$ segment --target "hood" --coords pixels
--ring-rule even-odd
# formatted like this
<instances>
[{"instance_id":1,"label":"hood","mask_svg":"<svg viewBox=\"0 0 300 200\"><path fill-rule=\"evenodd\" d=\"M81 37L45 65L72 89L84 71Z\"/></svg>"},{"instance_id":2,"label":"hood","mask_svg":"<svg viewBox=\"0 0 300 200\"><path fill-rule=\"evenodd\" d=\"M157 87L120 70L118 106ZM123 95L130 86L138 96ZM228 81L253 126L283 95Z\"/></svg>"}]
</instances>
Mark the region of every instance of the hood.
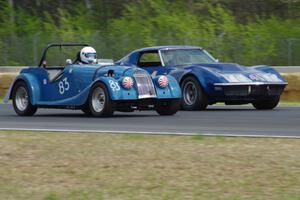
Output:
<instances>
[{"instance_id":1,"label":"hood","mask_svg":"<svg viewBox=\"0 0 300 200\"><path fill-rule=\"evenodd\" d=\"M219 72L238 72L247 71L250 69L245 67L234 63L197 63L199 64L195 64L187 66L187 68L192 67L202 67L207 68L214 71Z\"/></svg>"},{"instance_id":2,"label":"hood","mask_svg":"<svg viewBox=\"0 0 300 200\"><path fill-rule=\"evenodd\" d=\"M231 82L285 82L284 78L275 70L273 68L266 66L255 66L249 67L241 66L237 64L229 63L198 63L200 64L195 64L185 67L186 69L190 69L201 68L214 74L218 77L224 80Z\"/></svg>"},{"instance_id":3,"label":"hood","mask_svg":"<svg viewBox=\"0 0 300 200\"><path fill-rule=\"evenodd\" d=\"M143 69L139 68L135 66L124 66L116 65L112 65L110 66L103 66L97 69L97 76L107 76L107 74L113 74L113 77L116 79L118 79L124 76L133 76L134 73L138 71L143 71L143 72L148 74L148 72Z\"/></svg>"},{"instance_id":4,"label":"hood","mask_svg":"<svg viewBox=\"0 0 300 200\"><path fill-rule=\"evenodd\" d=\"M111 65L107 65L103 66L99 65L83 65L85 66L79 65L75 65L71 68L73 68L73 73L78 75L76 76L81 79L86 79L90 77L94 77L96 73L96 75L97 77L102 76L106 76L109 74L113 74L113 77L117 79L123 76L130 76L132 75L134 71L138 70L138 68L133 66L127 66Z\"/></svg>"}]
</instances>

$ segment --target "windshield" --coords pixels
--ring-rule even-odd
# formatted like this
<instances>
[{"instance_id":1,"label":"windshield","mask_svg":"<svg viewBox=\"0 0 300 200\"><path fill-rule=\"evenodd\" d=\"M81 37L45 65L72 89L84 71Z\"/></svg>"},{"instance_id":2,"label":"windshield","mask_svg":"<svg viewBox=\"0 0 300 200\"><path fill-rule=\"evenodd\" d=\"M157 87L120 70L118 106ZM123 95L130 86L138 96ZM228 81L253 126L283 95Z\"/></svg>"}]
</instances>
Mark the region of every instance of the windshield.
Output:
<instances>
[{"instance_id":1,"label":"windshield","mask_svg":"<svg viewBox=\"0 0 300 200\"><path fill-rule=\"evenodd\" d=\"M185 65L199 63L213 63L217 62L209 53L204 50L200 49L171 49L166 50L161 50L161 55L164 62L164 65Z\"/></svg>"},{"instance_id":2,"label":"windshield","mask_svg":"<svg viewBox=\"0 0 300 200\"><path fill-rule=\"evenodd\" d=\"M82 47L80 46L54 46L50 48L48 48L46 56L44 59L44 60L46 64L47 68L52 67L64 67L66 64L66 60L70 60L70 64L71 63L76 59L78 53Z\"/></svg>"}]
</instances>

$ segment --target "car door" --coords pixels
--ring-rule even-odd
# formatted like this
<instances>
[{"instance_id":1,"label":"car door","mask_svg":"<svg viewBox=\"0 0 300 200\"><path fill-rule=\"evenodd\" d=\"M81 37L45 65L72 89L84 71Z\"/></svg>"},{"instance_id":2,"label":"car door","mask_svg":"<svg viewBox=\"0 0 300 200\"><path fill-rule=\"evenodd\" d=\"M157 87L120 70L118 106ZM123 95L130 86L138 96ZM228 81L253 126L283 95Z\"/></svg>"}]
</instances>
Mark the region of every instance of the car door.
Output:
<instances>
[{"instance_id":1,"label":"car door","mask_svg":"<svg viewBox=\"0 0 300 200\"><path fill-rule=\"evenodd\" d=\"M173 69L173 68L167 66L163 66L162 63L161 58L158 51L156 49L155 51L151 50L152 51L144 51L140 52L137 58L137 66L142 68L144 69L153 76L160 75L165 75L170 73Z\"/></svg>"},{"instance_id":2,"label":"car door","mask_svg":"<svg viewBox=\"0 0 300 200\"><path fill-rule=\"evenodd\" d=\"M67 65L66 67L62 68L53 69L50 68L46 69L48 74L48 80L44 82L43 92L44 100L47 101L57 101L67 99L72 97L76 95L77 93L77 87L75 79L74 81L73 70L73 65Z\"/></svg>"}]
</instances>

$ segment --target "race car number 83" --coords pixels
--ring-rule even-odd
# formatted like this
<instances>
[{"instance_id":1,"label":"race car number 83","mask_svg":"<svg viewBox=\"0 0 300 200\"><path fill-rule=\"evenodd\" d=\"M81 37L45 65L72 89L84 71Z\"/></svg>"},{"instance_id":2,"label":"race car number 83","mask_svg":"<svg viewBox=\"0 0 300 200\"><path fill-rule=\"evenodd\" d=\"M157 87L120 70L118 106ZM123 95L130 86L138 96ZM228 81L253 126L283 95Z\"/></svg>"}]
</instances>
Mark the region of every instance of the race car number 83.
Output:
<instances>
[{"instance_id":1,"label":"race car number 83","mask_svg":"<svg viewBox=\"0 0 300 200\"><path fill-rule=\"evenodd\" d=\"M65 78L61 81L60 81L58 85L59 89L59 93L62 94L63 94L70 89L70 85L67 79L67 77Z\"/></svg>"},{"instance_id":2,"label":"race car number 83","mask_svg":"<svg viewBox=\"0 0 300 200\"><path fill-rule=\"evenodd\" d=\"M117 82L110 80L109 79L110 88L114 91L119 91L120 90L120 86L119 86L118 82Z\"/></svg>"}]
</instances>

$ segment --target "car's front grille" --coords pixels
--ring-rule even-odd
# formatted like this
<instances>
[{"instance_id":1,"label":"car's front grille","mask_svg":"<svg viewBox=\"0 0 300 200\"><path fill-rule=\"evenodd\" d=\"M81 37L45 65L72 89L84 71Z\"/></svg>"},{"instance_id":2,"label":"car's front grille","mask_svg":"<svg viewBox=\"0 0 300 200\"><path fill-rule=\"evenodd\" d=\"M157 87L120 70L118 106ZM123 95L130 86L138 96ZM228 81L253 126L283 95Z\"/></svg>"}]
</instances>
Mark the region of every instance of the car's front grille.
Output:
<instances>
[{"instance_id":1,"label":"car's front grille","mask_svg":"<svg viewBox=\"0 0 300 200\"><path fill-rule=\"evenodd\" d=\"M223 88L224 92L226 96L278 96L282 93L284 88L283 86L271 85L263 85L255 86L257 85L253 85L251 86L228 86Z\"/></svg>"},{"instance_id":2,"label":"car's front grille","mask_svg":"<svg viewBox=\"0 0 300 200\"><path fill-rule=\"evenodd\" d=\"M140 71L136 71L133 76L135 80L137 88L138 88L138 96L140 99L149 98L155 98L157 97L156 94L152 79L150 75L146 72L139 70Z\"/></svg>"}]
</instances>

